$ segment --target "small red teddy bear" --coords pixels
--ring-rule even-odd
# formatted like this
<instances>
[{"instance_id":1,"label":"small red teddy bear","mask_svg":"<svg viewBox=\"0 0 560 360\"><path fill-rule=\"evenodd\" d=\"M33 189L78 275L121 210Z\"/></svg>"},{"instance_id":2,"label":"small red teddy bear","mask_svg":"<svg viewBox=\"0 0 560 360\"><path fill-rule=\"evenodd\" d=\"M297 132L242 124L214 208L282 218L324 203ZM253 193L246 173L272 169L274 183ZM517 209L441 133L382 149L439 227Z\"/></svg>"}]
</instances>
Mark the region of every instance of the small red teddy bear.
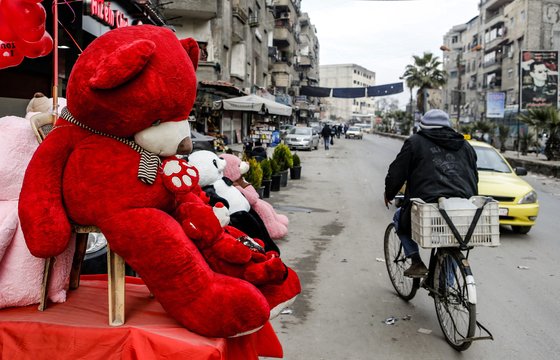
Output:
<instances>
[{"instance_id":1,"label":"small red teddy bear","mask_svg":"<svg viewBox=\"0 0 560 360\"><path fill-rule=\"evenodd\" d=\"M248 281L257 287L268 300L271 311L271 318L275 316L292 301L301 291L301 286L296 273L285 265L275 251L264 252L264 244L261 240L252 238L236 228L226 225L229 219L226 208L220 202L213 207L208 204L208 199L198 184L198 172L196 168L188 164L184 159L174 158L167 158L162 164L163 182L167 189L175 194L178 207L174 215L181 225L188 237L192 239L212 269L219 273Z\"/></svg>"}]
</instances>

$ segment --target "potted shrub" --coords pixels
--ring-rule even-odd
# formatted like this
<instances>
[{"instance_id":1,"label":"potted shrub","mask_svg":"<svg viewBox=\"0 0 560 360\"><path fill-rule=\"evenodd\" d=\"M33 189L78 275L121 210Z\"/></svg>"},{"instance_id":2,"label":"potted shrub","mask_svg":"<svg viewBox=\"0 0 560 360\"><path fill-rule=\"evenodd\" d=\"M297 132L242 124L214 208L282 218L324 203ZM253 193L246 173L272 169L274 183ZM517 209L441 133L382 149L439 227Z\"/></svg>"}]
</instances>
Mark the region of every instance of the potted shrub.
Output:
<instances>
[{"instance_id":1,"label":"potted shrub","mask_svg":"<svg viewBox=\"0 0 560 360\"><path fill-rule=\"evenodd\" d=\"M301 161L297 153L293 153L293 165L290 169L290 178L293 179L300 179L301 177Z\"/></svg>"},{"instance_id":2,"label":"potted shrub","mask_svg":"<svg viewBox=\"0 0 560 360\"><path fill-rule=\"evenodd\" d=\"M260 164L263 174L262 184L264 188L263 196L264 198L268 198L270 197L270 193L272 180L272 170L270 162L270 160L266 159L265 159L260 162Z\"/></svg>"},{"instance_id":3,"label":"potted shrub","mask_svg":"<svg viewBox=\"0 0 560 360\"><path fill-rule=\"evenodd\" d=\"M288 176L289 169L293 166L293 158L291 152L289 148L286 144L279 144L274 150L272 157L277 163L279 167L280 171L281 179L281 186L287 186Z\"/></svg>"},{"instance_id":4,"label":"potted shrub","mask_svg":"<svg viewBox=\"0 0 560 360\"><path fill-rule=\"evenodd\" d=\"M280 169L275 159L270 159L269 161L271 168L272 175L271 176L271 191L278 191L280 190L281 180Z\"/></svg>"},{"instance_id":5,"label":"potted shrub","mask_svg":"<svg viewBox=\"0 0 560 360\"><path fill-rule=\"evenodd\" d=\"M249 164L249 168L248 172L244 176L245 180L251 184L255 189L261 198L263 197L263 193L264 189L262 185L263 172L261 166L257 160L253 158L247 160Z\"/></svg>"}]
</instances>

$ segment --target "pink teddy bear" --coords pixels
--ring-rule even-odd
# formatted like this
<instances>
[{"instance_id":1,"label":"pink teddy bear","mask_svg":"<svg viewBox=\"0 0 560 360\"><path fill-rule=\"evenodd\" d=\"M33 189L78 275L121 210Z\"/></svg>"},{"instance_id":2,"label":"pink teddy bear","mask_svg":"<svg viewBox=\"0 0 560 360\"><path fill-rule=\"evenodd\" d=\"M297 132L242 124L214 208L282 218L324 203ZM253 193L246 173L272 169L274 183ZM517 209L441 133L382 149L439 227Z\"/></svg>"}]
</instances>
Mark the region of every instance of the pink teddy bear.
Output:
<instances>
[{"instance_id":1,"label":"pink teddy bear","mask_svg":"<svg viewBox=\"0 0 560 360\"><path fill-rule=\"evenodd\" d=\"M248 201L251 207L261 218L272 239L280 239L287 235L289 222L288 218L284 215L276 213L273 207L267 202L261 199L253 186L248 183L243 179L243 175L249 170L249 164L233 154L223 154L219 156L226 161L226 167L223 175L233 181L236 187L245 197Z\"/></svg>"},{"instance_id":2,"label":"pink teddy bear","mask_svg":"<svg viewBox=\"0 0 560 360\"><path fill-rule=\"evenodd\" d=\"M25 171L31 158L39 145L28 119L15 116L0 117L0 175L0 308L29 305L39 303L41 294L41 290L45 259L33 256L27 248L18 213L19 196ZM67 249L56 257L48 292L50 301L60 303L66 301L66 293L74 248L75 241L70 241ZM45 188L51 184L45 183ZM41 182L41 178L36 181Z\"/></svg>"}]
</instances>

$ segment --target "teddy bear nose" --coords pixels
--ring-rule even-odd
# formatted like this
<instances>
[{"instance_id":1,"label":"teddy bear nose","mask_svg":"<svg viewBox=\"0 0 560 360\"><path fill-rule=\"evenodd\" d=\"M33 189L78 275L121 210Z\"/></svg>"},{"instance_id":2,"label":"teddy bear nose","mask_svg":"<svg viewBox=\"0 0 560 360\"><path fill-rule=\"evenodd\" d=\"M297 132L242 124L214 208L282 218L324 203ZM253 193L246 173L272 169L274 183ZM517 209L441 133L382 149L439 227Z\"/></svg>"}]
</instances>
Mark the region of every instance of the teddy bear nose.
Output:
<instances>
[{"instance_id":1,"label":"teddy bear nose","mask_svg":"<svg viewBox=\"0 0 560 360\"><path fill-rule=\"evenodd\" d=\"M179 144L177 148L177 154L183 155L187 155L191 153L193 148L193 146L192 141L190 137L185 137Z\"/></svg>"}]
</instances>

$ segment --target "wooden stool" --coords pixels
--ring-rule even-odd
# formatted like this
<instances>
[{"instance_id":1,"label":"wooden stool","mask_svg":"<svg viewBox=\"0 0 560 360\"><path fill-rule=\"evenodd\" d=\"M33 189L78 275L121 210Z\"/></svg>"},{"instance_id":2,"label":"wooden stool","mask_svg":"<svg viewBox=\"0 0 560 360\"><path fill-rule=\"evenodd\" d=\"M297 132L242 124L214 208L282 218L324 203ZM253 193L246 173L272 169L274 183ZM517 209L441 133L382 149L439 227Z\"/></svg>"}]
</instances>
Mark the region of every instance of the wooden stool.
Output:
<instances>
[{"instance_id":1,"label":"wooden stool","mask_svg":"<svg viewBox=\"0 0 560 360\"><path fill-rule=\"evenodd\" d=\"M109 320L109 325L114 326L119 326L124 324L125 320L125 263L123 258L110 250L109 244L107 246L108 288ZM87 245L88 234L94 232L101 232L96 226L90 226L74 225L73 230L76 235L76 247L73 259L71 273L70 272L69 290L76 290L79 286L81 266L85 256ZM38 309L43 312L46 308L48 299L48 286L50 274L54 263L54 258L49 258L45 260L45 265L41 293L40 303Z\"/></svg>"},{"instance_id":2,"label":"wooden stool","mask_svg":"<svg viewBox=\"0 0 560 360\"><path fill-rule=\"evenodd\" d=\"M107 243L108 290L109 314L109 325L114 326L124 325L125 317L125 263L123 258L111 251ZM81 267L86 253L88 234L94 232L102 232L95 226L73 225L73 231L76 235L76 246L70 275L69 290L76 290L79 286ZM39 143L41 143L53 128L54 118L50 113L42 113L32 116L30 119L31 126ZM47 307L49 278L54 262L54 258L47 258L45 262L40 301L39 310L44 311Z\"/></svg>"}]
</instances>

